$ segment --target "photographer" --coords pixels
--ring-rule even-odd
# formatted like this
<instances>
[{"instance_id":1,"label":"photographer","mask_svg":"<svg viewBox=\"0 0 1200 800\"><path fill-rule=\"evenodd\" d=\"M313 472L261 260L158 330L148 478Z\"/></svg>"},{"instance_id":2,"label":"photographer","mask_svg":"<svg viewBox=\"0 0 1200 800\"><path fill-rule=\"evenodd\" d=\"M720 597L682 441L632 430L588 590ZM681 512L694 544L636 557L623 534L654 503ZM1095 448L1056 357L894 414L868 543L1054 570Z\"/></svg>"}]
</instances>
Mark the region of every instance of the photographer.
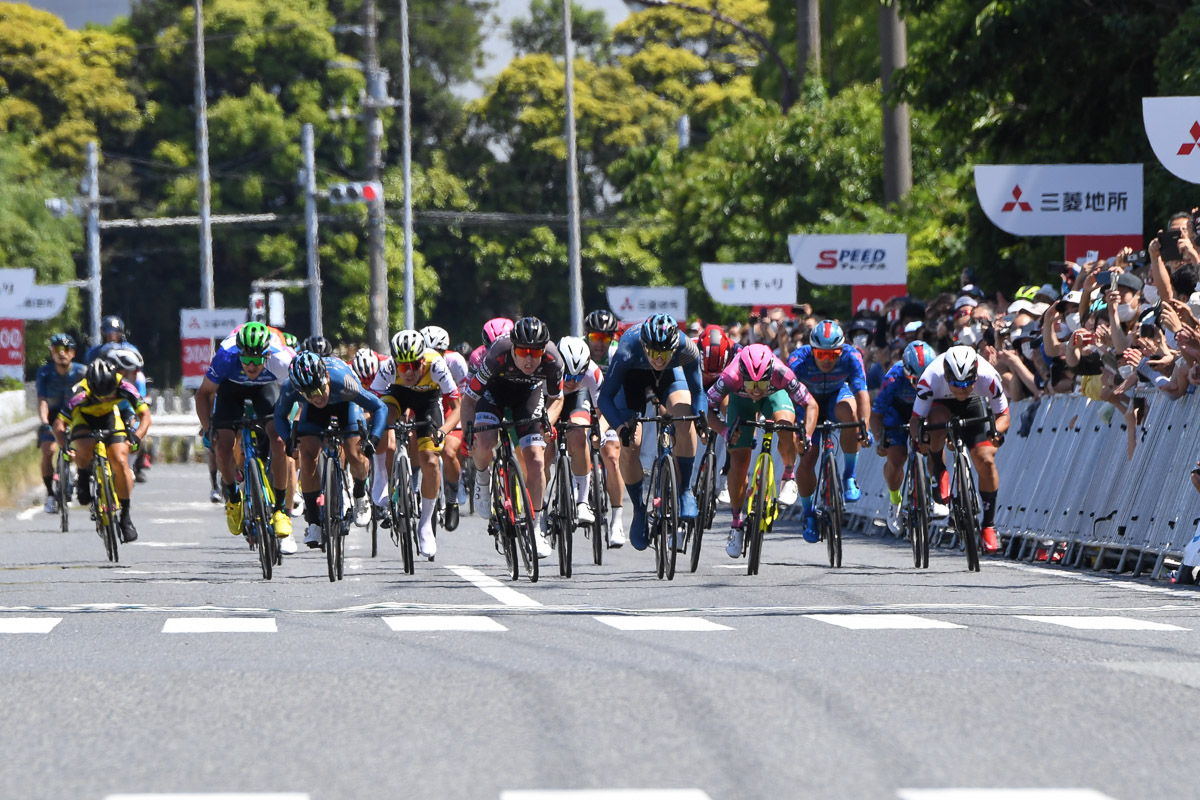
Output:
<instances>
[{"instance_id":1,"label":"photographer","mask_svg":"<svg viewBox=\"0 0 1200 800\"><path fill-rule=\"evenodd\" d=\"M1155 238L1149 242L1147 249L1150 265L1150 282L1154 285L1161 296L1171 300L1175 295L1167 295L1171 283L1171 275L1179 269L1200 264L1200 256L1192 240L1191 215L1181 212L1173 215L1168 223L1166 231L1159 230Z\"/></svg>"}]
</instances>

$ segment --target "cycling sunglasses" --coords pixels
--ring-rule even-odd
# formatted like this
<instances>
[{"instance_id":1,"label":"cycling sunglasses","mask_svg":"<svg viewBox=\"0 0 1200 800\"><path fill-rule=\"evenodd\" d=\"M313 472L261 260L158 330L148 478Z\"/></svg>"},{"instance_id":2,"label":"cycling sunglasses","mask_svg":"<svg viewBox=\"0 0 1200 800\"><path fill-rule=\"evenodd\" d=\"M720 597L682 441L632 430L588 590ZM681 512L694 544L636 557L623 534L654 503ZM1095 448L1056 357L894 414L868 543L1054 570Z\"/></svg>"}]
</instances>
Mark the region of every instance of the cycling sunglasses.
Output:
<instances>
[{"instance_id":1,"label":"cycling sunglasses","mask_svg":"<svg viewBox=\"0 0 1200 800\"><path fill-rule=\"evenodd\" d=\"M564 382L571 383L579 382L583 380L586 374L587 373L581 373L576 375L564 374L563 378Z\"/></svg>"},{"instance_id":2,"label":"cycling sunglasses","mask_svg":"<svg viewBox=\"0 0 1200 800\"><path fill-rule=\"evenodd\" d=\"M264 365L266 356L239 355L239 358L241 363L245 365Z\"/></svg>"},{"instance_id":3,"label":"cycling sunglasses","mask_svg":"<svg viewBox=\"0 0 1200 800\"><path fill-rule=\"evenodd\" d=\"M835 360L840 357L842 352L840 348L836 349L831 349L813 348L812 352L815 359L824 361Z\"/></svg>"},{"instance_id":4,"label":"cycling sunglasses","mask_svg":"<svg viewBox=\"0 0 1200 800\"><path fill-rule=\"evenodd\" d=\"M64 345L56 345L51 347L51 351L55 353L60 353L73 352L74 348Z\"/></svg>"},{"instance_id":5,"label":"cycling sunglasses","mask_svg":"<svg viewBox=\"0 0 1200 800\"><path fill-rule=\"evenodd\" d=\"M975 379L968 379L966 380L947 380L948 384L953 388L964 389L970 388L974 386L976 382Z\"/></svg>"},{"instance_id":6,"label":"cycling sunglasses","mask_svg":"<svg viewBox=\"0 0 1200 800\"><path fill-rule=\"evenodd\" d=\"M652 360L668 360L674 355L674 351L670 349L664 349L664 350L649 348L645 348L645 351L648 358Z\"/></svg>"},{"instance_id":7,"label":"cycling sunglasses","mask_svg":"<svg viewBox=\"0 0 1200 800\"><path fill-rule=\"evenodd\" d=\"M587 338L592 341L599 342L605 342L610 341L614 338L614 334L598 331L594 331L587 334Z\"/></svg>"},{"instance_id":8,"label":"cycling sunglasses","mask_svg":"<svg viewBox=\"0 0 1200 800\"><path fill-rule=\"evenodd\" d=\"M310 391L302 391L301 394L305 399L314 399L324 395L324 383L322 385Z\"/></svg>"},{"instance_id":9,"label":"cycling sunglasses","mask_svg":"<svg viewBox=\"0 0 1200 800\"><path fill-rule=\"evenodd\" d=\"M417 360L413 361L399 361L396 365L399 372L410 372L419 370L421 368L423 361L421 360Z\"/></svg>"},{"instance_id":10,"label":"cycling sunglasses","mask_svg":"<svg viewBox=\"0 0 1200 800\"><path fill-rule=\"evenodd\" d=\"M743 382L743 388L747 391L755 391L766 392L770 387L771 380L770 379L756 380L747 380Z\"/></svg>"},{"instance_id":11,"label":"cycling sunglasses","mask_svg":"<svg viewBox=\"0 0 1200 800\"><path fill-rule=\"evenodd\" d=\"M516 356L527 358L541 358L544 353L544 348L534 348L515 346L513 350Z\"/></svg>"}]
</instances>

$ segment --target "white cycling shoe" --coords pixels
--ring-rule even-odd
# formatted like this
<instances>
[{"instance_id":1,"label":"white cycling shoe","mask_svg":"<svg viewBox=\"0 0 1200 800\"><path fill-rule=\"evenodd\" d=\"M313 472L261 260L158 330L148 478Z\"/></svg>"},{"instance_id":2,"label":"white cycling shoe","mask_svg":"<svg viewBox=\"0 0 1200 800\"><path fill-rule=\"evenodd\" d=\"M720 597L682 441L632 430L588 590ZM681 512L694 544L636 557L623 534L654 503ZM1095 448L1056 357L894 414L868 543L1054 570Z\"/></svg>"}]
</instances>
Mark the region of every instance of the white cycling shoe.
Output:
<instances>
[{"instance_id":1,"label":"white cycling shoe","mask_svg":"<svg viewBox=\"0 0 1200 800\"><path fill-rule=\"evenodd\" d=\"M778 501L781 506L790 506L794 505L798 498L798 489L797 482L793 479L788 479L783 481L780 489Z\"/></svg>"},{"instance_id":2,"label":"white cycling shoe","mask_svg":"<svg viewBox=\"0 0 1200 800\"><path fill-rule=\"evenodd\" d=\"M577 517L580 524L589 525L595 523L595 517L591 508L586 502L581 502L576 504Z\"/></svg>"}]
</instances>

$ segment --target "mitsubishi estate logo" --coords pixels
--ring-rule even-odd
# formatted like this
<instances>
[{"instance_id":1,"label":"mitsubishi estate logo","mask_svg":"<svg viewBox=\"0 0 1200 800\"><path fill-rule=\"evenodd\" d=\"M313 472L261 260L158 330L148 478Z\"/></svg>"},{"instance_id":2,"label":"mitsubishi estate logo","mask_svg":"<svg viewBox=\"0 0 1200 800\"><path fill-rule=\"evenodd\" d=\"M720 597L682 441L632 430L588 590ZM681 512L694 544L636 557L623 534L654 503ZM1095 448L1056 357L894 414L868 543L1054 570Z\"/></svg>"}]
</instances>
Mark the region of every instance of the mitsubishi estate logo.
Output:
<instances>
[{"instance_id":1,"label":"mitsubishi estate logo","mask_svg":"<svg viewBox=\"0 0 1200 800\"><path fill-rule=\"evenodd\" d=\"M627 295L624 299L620 306L619 311L626 312L633 311L634 307L630 297Z\"/></svg>"},{"instance_id":2,"label":"mitsubishi estate logo","mask_svg":"<svg viewBox=\"0 0 1200 800\"><path fill-rule=\"evenodd\" d=\"M1200 120L1193 122L1189 130L1189 133L1193 141L1182 143L1176 155L1186 156L1191 154L1193 150L1200 146Z\"/></svg>"},{"instance_id":3,"label":"mitsubishi estate logo","mask_svg":"<svg viewBox=\"0 0 1200 800\"><path fill-rule=\"evenodd\" d=\"M1157 159L1167 171L1177 177L1194 184L1200 183L1200 158L1190 158L1193 154L1200 150L1200 96L1184 96L1180 97L1142 97L1143 124L1146 136Z\"/></svg>"},{"instance_id":4,"label":"mitsubishi estate logo","mask_svg":"<svg viewBox=\"0 0 1200 800\"><path fill-rule=\"evenodd\" d=\"M1006 203L1002 208L1002 212L1009 212L1018 206L1022 212L1026 211L1033 212L1032 206L1028 202L1021 200L1022 191L1019 185L1015 185L1012 191L1013 200Z\"/></svg>"}]
</instances>

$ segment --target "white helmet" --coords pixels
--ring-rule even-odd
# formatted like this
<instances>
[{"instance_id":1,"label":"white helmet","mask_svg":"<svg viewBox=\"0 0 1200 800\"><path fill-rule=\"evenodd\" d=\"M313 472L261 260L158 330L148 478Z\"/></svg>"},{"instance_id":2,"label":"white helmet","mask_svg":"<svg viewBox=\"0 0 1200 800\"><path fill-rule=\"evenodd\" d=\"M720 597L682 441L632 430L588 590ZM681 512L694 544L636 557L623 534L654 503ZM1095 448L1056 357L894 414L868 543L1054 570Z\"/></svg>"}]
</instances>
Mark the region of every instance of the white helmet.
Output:
<instances>
[{"instance_id":1,"label":"white helmet","mask_svg":"<svg viewBox=\"0 0 1200 800\"><path fill-rule=\"evenodd\" d=\"M564 370L567 375L581 375L587 371L590 361L590 350L586 342L581 338L570 336L565 336L558 342L558 348L564 363Z\"/></svg>"},{"instance_id":2,"label":"white helmet","mask_svg":"<svg viewBox=\"0 0 1200 800\"><path fill-rule=\"evenodd\" d=\"M106 359L118 370L124 374L128 374L133 373L141 369L144 365L141 355L135 351L127 348L115 348L106 353Z\"/></svg>"},{"instance_id":3,"label":"white helmet","mask_svg":"<svg viewBox=\"0 0 1200 800\"><path fill-rule=\"evenodd\" d=\"M448 333L444 328L433 325L421 328L420 332L424 338L427 347L435 350L441 353L450 349L450 338Z\"/></svg>"},{"instance_id":4,"label":"white helmet","mask_svg":"<svg viewBox=\"0 0 1200 800\"><path fill-rule=\"evenodd\" d=\"M378 373L379 367L379 360L377 354L369 348L361 348L354 355L351 364L354 373L363 384L370 384Z\"/></svg>"},{"instance_id":5,"label":"white helmet","mask_svg":"<svg viewBox=\"0 0 1200 800\"><path fill-rule=\"evenodd\" d=\"M944 369L945 380L953 384L973 384L977 378L979 357L974 349L965 345L957 345L948 349L945 354Z\"/></svg>"}]
</instances>

